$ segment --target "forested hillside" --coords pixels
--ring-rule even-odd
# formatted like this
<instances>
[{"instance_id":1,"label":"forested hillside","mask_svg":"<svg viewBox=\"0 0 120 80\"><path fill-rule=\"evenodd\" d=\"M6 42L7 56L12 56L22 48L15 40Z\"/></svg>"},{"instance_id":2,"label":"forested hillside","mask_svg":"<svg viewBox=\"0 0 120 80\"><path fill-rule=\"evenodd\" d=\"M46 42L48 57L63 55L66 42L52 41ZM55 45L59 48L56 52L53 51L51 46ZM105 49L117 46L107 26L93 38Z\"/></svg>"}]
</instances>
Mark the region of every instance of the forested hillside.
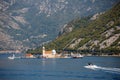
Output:
<instances>
[{"instance_id":1,"label":"forested hillside","mask_svg":"<svg viewBox=\"0 0 120 80\"><path fill-rule=\"evenodd\" d=\"M70 23L66 24L62 30L61 31L59 35L55 40L50 43L46 45L47 49L51 49L54 48L58 50L78 50L82 51L86 50L91 51L95 51L97 52L102 51L107 53L110 52L116 53L120 53L120 3L114 6L114 7L107 11L102 13L98 13L94 15L91 18L90 16L88 17L80 18L72 20Z\"/></svg>"}]
</instances>

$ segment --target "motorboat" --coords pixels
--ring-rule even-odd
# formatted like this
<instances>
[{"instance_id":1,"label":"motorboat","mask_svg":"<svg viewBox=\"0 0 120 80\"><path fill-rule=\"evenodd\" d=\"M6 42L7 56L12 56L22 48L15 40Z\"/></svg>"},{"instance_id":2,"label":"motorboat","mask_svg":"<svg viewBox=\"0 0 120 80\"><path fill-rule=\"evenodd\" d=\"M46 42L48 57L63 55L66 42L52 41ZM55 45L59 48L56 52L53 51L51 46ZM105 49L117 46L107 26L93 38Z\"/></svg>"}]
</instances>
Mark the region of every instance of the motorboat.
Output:
<instances>
[{"instance_id":1,"label":"motorboat","mask_svg":"<svg viewBox=\"0 0 120 80\"><path fill-rule=\"evenodd\" d=\"M83 67L91 69L95 69L100 68L98 66L91 63L88 63L88 65Z\"/></svg>"},{"instance_id":2,"label":"motorboat","mask_svg":"<svg viewBox=\"0 0 120 80\"><path fill-rule=\"evenodd\" d=\"M79 54L75 55L73 55L72 58L80 58L85 57L83 55Z\"/></svg>"},{"instance_id":3,"label":"motorboat","mask_svg":"<svg viewBox=\"0 0 120 80\"><path fill-rule=\"evenodd\" d=\"M8 59L15 59L15 55L13 53L13 55L8 57Z\"/></svg>"},{"instance_id":4,"label":"motorboat","mask_svg":"<svg viewBox=\"0 0 120 80\"><path fill-rule=\"evenodd\" d=\"M95 65L94 65L89 65L87 66L84 67L87 68L94 69L99 67Z\"/></svg>"},{"instance_id":5,"label":"motorboat","mask_svg":"<svg viewBox=\"0 0 120 80\"><path fill-rule=\"evenodd\" d=\"M20 58L22 57L15 57L15 54L13 54L13 55L8 57L8 59L11 59Z\"/></svg>"}]
</instances>

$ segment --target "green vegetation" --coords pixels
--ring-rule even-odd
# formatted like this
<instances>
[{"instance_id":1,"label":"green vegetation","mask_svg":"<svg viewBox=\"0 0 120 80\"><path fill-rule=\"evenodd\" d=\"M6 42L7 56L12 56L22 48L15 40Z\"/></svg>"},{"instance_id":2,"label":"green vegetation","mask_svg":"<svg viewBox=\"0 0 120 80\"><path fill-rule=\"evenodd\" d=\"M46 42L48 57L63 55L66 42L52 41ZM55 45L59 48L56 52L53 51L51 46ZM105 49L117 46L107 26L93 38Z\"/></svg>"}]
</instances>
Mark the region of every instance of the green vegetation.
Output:
<instances>
[{"instance_id":1,"label":"green vegetation","mask_svg":"<svg viewBox=\"0 0 120 80\"><path fill-rule=\"evenodd\" d=\"M41 54L42 52L42 48L37 48L35 49L30 49L25 53L37 54Z\"/></svg>"},{"instance_id":2,"label":"green vegetation","mask_svg":"<svg viewBox=\"0 0 120 80\"><path fill-rule=\"evenodd\" d=\"M102 52L113 52L120 53L120 44L118 44L120 40L120 36L114 43L113 41L113 44L108 47L104 48L101 50L99 44L107 39L111 36L107 37L105 37L105 35L103 33L112 28L114 28L115 29L114 33L111 34L112 37L115 33L116 34L120 33L120 30L116 30L115 27L118 26L120 26L120 3L119 3L113 7L113 8L108 11L104 13L99 15L99 17L94 20L90 20L90 17L80 18L74 20L67 24L71 24L72 25L74 29L73 28L72 32L68 33L65 34L60 36L53 41L48 44L47 44L44 46L48 49L53 49L53 48L57 50L62 50L64 49L73 50L73 48L70 48L69 45L75 42L74 39L76 40L82 38L84 39L80 41L79 44L76 45L74 49L77 50L81 47L87 43L87 49L89 51L93 49L95 50L93 51L97 51L100 52L100 49ZM98 40L99 42L99 43L98 45L94 45L91 43L89 43L90 39L92 41ZM104 45L107 45L105 42ZM86 50L86 49L83 49L83 51ZM92 46L92 48L89 47Z\"/></svg>"}]
</instances>

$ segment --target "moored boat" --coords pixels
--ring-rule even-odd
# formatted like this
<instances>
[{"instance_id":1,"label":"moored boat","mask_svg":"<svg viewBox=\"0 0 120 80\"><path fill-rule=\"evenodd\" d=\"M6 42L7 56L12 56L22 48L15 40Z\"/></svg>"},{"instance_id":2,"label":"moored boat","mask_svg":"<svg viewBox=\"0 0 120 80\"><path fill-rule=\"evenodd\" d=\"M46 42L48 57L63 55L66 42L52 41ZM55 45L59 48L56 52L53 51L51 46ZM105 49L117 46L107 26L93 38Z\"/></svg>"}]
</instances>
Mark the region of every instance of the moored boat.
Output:
<instances>
[{"instance_id":1,"label":"moored boat","mask_svg":"<svg viewBox=\"0 0 120 80\"><path fill-rule=\"evenodd\" d=\"M13 55L8 57L8 59L11 59L20 58L22 57L15 57L15 54L13 54Z\"/></svg>"},{"instance_id":2,"label":"moored boat","mask_svg":"<svg viewBox=\"0 0 120 80\"><path fill-rule=\"evenodd\" d=\"M8 57L8 59L15 59L15 55L13 53L13 55Z\"/></svg>"},{"instance_id":3,"label":"moored boat","mask_svg":"<svg viewBox=\"0 0 120 80\"><path fill-rule=\"evenodd\" d=\"M80 58L84 57L84 56L80 54L75 54L77 55L73 55L72 58Z\"/></svg>"}]
</instances>

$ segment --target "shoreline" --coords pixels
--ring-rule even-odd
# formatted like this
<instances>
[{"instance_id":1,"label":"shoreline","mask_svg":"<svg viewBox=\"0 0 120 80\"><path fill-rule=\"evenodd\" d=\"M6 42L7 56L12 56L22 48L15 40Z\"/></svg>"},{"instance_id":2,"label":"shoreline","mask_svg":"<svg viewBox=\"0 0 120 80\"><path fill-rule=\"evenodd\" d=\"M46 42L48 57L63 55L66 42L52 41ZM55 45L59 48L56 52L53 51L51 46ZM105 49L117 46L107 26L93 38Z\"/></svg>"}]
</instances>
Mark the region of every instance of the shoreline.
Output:
<instances>
[{"instance_id":1,"label":"shoreline","mask_svg":"<svg viewBox=\"0 0 120 80\"><path fill-rule=\"evenodd\" d=\"M100 57L98 56L102 57L100 56L106 57L110 57L108 56L115 57L120 57L120 53L119 55L102 55L104 54L100 55L95 55L89 54L87 55L83 55L86 56L96 56Z\"/></svg>"},{"instance_id":2,"label":"shoreline","mask_svg":"<svg viewBox=\"0 0 120 80\"><path fill-rule=\"evenodd\" d=\"M118 55L113 54L109 55L104 54L98 55L86 54L80 54L83 55L85 57L86 56L90 57L91 56L104 57L120 57L120 53L116 54ZM9 53L11 52L7 53L1 53L0 51L0 55L5 54L13 54L13 53ZM14 53L15 54L19 54L18 53ZM34 53L33 55L35 55Z\"/></svg>"}]
</instances>

